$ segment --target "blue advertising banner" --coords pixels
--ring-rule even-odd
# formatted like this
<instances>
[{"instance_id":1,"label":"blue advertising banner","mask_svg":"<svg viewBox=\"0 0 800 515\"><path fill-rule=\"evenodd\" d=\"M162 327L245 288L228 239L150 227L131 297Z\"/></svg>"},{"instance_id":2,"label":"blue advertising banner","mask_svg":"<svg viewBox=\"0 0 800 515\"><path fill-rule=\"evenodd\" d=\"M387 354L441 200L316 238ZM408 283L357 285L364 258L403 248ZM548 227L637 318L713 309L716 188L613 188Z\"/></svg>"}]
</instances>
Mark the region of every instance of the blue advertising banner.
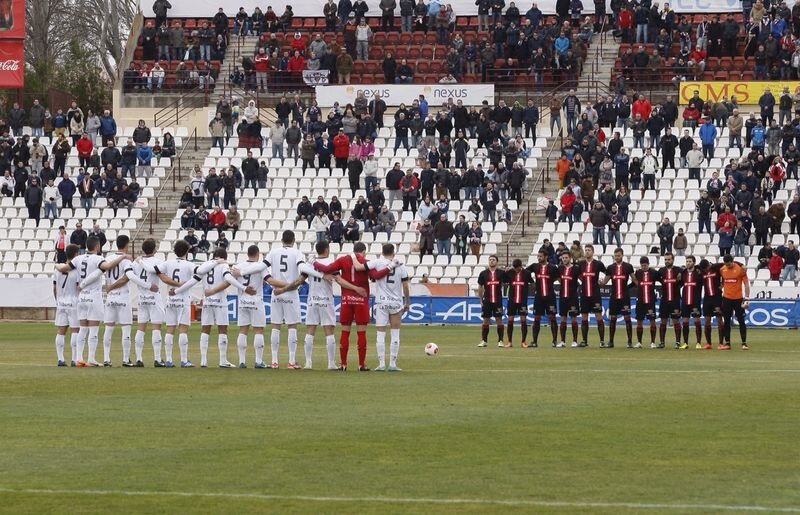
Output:
<instances>
[{"instance_id":1,"label":"blue advertising banner","mask_svg":"<svg viewBox=\"0 0 800 515\"><path fill-rule=\"evenodd\" d=\"M413 324L479 324L481 320L481 307L478 298L462 297L412 297L409 311L404 314L403 322ZM751 301L747 314L748 325L752 327L779 328L797 328L800 317L800 301L792 300L758 300ZM231 321L237 321L237 297L230 295L228 299L228 308ZM608 297L603 297L603 316L607 321ZM305 318L306 298L301 295L301 316ZM265 295L264 299L268 321L270 314L269 297ZM336 309L338 315L340 298L335 297ZM533 302L532 297L528 305L532 308ZM532 321L531 314L528 319Z\"/></svg>"}]
</instances>

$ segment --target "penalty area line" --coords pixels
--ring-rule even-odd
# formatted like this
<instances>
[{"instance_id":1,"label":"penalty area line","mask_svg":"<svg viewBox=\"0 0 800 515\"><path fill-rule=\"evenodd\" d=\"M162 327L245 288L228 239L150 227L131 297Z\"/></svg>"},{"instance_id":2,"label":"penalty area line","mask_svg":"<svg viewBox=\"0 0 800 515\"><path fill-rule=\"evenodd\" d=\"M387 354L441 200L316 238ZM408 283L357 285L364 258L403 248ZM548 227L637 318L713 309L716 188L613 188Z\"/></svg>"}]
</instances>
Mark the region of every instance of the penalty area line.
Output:
<instances>
[{"instance_id":1,"label":"penalty area line","mask_svg":"<svg viewBox=\"0 0 800 515\"><path fill-rule=\"evenodd\" d=\"M600 501L559 501L512 499L426 498L388 497L344 497L239 493L203 492L149 491L103 490L81 489L76 490L44 489L16 489L0 487L0 494L82 495L161 497L211 498L257 500L274 500L316 502L358 502L404 504L461 505L531 506L536 507L605 508L624 508L638 510L662 510L669 509L701 511L736 511L786 513L800 513L800 507L773 507L753 505L671 503L604 502Z\"/></svg>"}]
</instances>

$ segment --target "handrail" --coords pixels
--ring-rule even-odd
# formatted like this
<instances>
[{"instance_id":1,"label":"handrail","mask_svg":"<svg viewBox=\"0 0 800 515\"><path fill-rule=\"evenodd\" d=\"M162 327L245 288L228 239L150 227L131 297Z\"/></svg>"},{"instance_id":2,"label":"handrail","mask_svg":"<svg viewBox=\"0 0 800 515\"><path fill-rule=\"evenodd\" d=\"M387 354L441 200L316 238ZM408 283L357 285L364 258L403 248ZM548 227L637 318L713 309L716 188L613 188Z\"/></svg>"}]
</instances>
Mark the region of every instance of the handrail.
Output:
<instances>
[{"instance_id":1,"label":"handrail","mask_svg":"<svg viewBox=\"0 0 800 515\"><path fill-rule=\"evenodd\" d=\"M135 255L135 245L141 231L145 224L149 222L149 229L148 233L152 235L153 223L153 213L155 208L155 223L158 224L158 200L161 196L170 178L172 179L172 191L176 192L176 170L177 172L178 180L182 180L182 176L181 171L183 154L192 142L196 152L198 150L197 141L198 137L196 127L181 147L180 151L177 156L173 159L171 168L167 175L166 175L153 199L153 203L149 203L147 211L142 219L142 223L138 226L136 231L131 239L132 248Z\"/></svg>"},{"instance_id":2,"label":"handrail","mask_svg":"<svg viewBox=\"0 0 800 515\"><path fill-rule=\"evenodd\" d=\"M183 94L165 107L156 112L153 116L154 126L159 126L170 123L178 124L182 116L186 115L188 111L196 110L198 106L187 106L188 101L203 98L203 102L207 105L210 97L210 86L206 83L202 89L193 89Z\"/></svg>"}]
</instances>

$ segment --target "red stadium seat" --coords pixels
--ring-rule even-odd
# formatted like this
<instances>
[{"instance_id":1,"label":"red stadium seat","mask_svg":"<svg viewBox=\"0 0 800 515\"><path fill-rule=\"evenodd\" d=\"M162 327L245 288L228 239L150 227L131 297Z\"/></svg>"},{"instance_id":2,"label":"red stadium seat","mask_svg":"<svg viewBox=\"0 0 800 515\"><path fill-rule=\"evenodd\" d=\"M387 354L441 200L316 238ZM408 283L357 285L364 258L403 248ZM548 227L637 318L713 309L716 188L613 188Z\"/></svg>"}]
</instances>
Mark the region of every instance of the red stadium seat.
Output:
<instances>
[{"instance_id":1,"label":"red stadium seat","mask_svg":"<svg viewBox=\"0 0 800 515\"><path fill-rule=\"evenodd\" d=\"M303 20L302 18L294 17L293 19L292 17L291 27L294 29L298 29L303 27Z\"/></svg>"},{"instance_id":2,"label":"red stadium seat","mask_svg":"<svg viewBox=\"0 0 800 515\"><path fill-rule=\"evenodd\" d=\"M423 59L427 59L429 60L433 58L433 48L428 46L426 46L421 48L421 56Z\"/></svg>"},{"instance_id":3,"label":"red stadium seat","mask_svg":"<svg viewBox=\"0 0 800 515\"><path fill-rule=\"evenodd\" d=\"M307 29L312 29L316 27L316 19L312 18L305 18L303 23L303 27ZM324 19L323 21L323 27L324 25Z\"/></svg>"},{"instance_id":4,"label":"red stadium seat","mask_svg":"<svg viewBox=\"0 0 800 515\"><path fill-rule=\"evenodd\" d=\"M319 30L325 29L326 27L326 23L324 18L317 18L315 27Z\"/></svg>"},{"instance_id":5,"label":"red stadium seat","mask_svg":"<svg viewBox=\"0 0 800 515\"><path fill-rule=\"evenodd\" d=\"M419 59L421 56L421 52L420 48L416 47L411 47L408 49L407 58L410 59Z\"/></svg>"},{"instance_id":6,"label":"red stadium seat","mask_svg":"<svg viewBox=\"0 0 800 515\"><path fill-rule=\"evenodd\" d=\"M394 32L388 32L390 33L386 33L386 43L390 45L395 45L399 44L400 38L398 33Z\"/></svg>"},{"instance_id":7,"label":"red stadium seat","mask_svg":"<svg viewBox=\"0 0 800 515\"><path fill-rule=\"evenodd\" d=\"M426 73L430 71L431 66L430 61L426 60L421 60L417 62L416 72L419 73Z\"/></svg>"},{"instance_id":8,"label":"red stadium seat","mask_svg":"<svg viewBox=\"0 0 800 515\"><path fill-rule=\"evenodd\" d=\"M384 32L377 32L373 37L373 41L374 45L378 46L382 46L386 44L386 33Z\"/></svg>"},{"instance_id":9,"label":"red stadium seat","mask_svg":"<svg viewBox=\"0 0 800 515\"><path fill-rule=\"evenodd\" d=\"M416 45L423 45L425 40L425 34L421 32L414 32L412 35L413 43Z\"/></svg>"},{"instance_id":10,"label":"red stadium seat","mask_svg":"<svg viewBox=\"0 0 800 515\"><path fill-rule=\"evenodd\" d=\"M398 46L395 51L395 55L398 60L403 59L408 57L408 48L404 46Z\"/></svg>"},{"instance_id":11,"label":"red stadium seat","mask_svg":"<svg viewBox=\"0 0 800 515\"><path fill-rule=\"evenodd\" d=\"M399 43L403 45L411 45L413 41L413 37L411 33L401 33L400 36Z\"/></svg>"}]
</instances>

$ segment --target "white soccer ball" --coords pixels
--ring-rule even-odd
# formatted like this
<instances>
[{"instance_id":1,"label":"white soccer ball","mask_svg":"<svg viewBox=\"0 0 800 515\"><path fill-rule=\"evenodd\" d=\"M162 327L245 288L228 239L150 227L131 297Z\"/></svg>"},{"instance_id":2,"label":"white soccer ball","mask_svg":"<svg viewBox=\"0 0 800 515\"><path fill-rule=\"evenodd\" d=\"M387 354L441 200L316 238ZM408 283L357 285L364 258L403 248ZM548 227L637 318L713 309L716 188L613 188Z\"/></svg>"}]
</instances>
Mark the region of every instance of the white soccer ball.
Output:
<instances>
[{"instance_id":1,"label":"white soccer ball","mask_svg":"<svg viewBox=\"0 0 800 515\"><path fill-rule=\"evenodd\" d=\"M434 356L438 354L439 350L439 348L437 344L431 342L426 344L424 349L426 354L430 356Z\"/></svg>"}]
</instances>

